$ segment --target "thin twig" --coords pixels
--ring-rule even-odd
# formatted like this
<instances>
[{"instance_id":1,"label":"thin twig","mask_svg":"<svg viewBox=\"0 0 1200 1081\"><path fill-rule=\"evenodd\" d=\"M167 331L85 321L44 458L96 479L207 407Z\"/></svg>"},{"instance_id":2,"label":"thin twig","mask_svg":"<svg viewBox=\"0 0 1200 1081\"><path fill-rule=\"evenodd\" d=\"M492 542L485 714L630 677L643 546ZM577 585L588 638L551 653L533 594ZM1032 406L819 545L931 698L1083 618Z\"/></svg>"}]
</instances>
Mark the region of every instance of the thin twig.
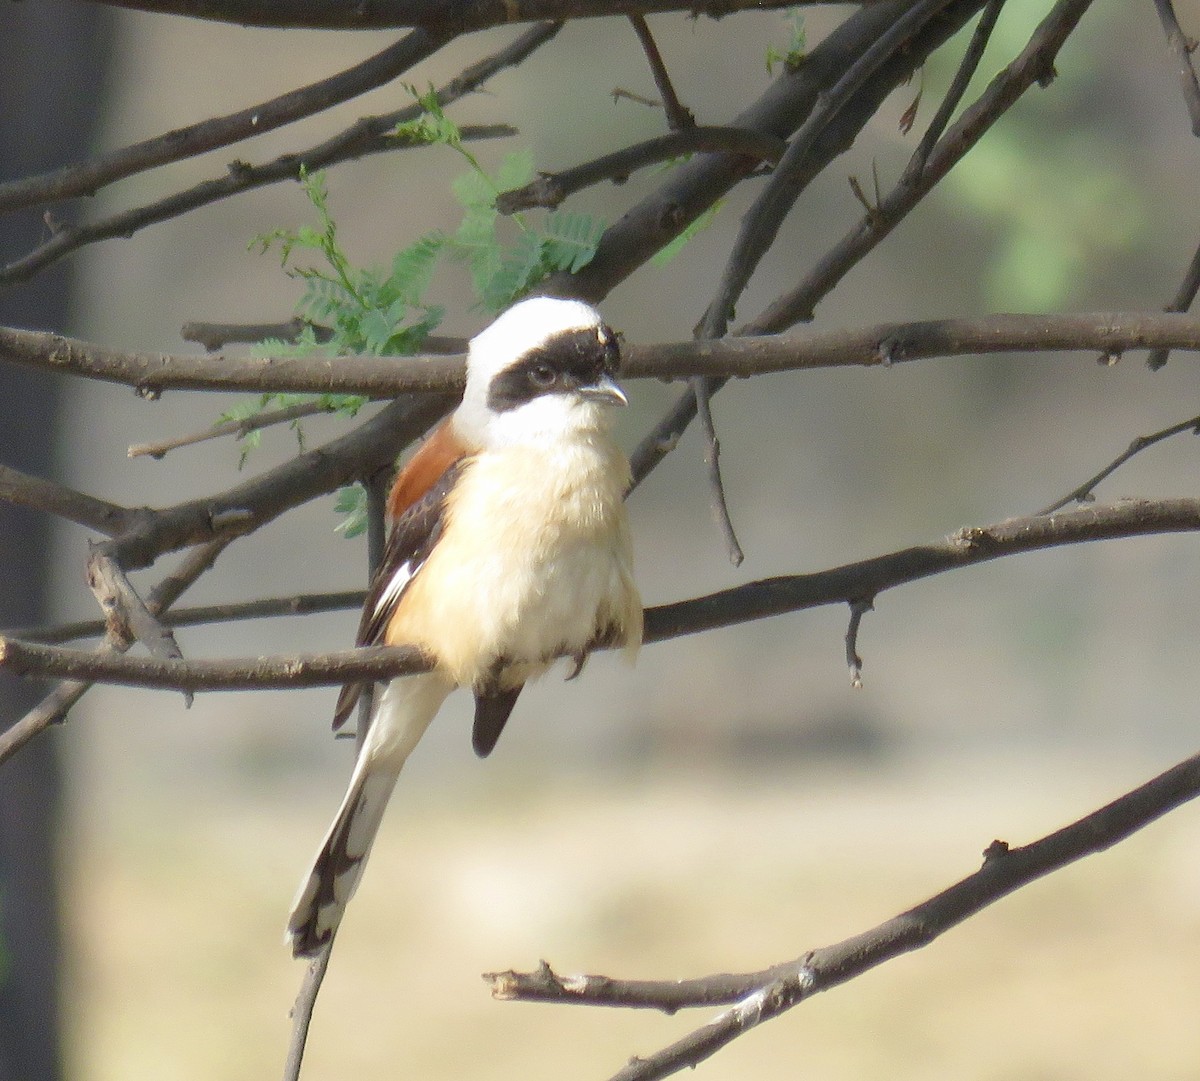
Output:
<instances>
[{"instance_id":1,"label":"thin twig","mask_svg":"<svg viewBox=\"0 0 1200 1081\"><path fill-rule=\"evenodd\" d=\"M284 1068L283 1081L298 1081L300 1073L309 1030L317 998L328 968L336 934L335 927L323 947L306 965L304 978L290 1014L292 1026Z\"/></svg>"},{"instance_id":2,"label":"thin twig","mask_svg":"<svg viewBox=\"0 0 1200 1081\"><path fill-rule=\"evenodd\" d=\"M863 685L861 675L863 662L857 648L857 642L863 616L874 608L873 598L852 600L849 605L850 615L847 631L845 636L846 660L851 673L851 683L854 688L861 689Z\"/></svg>"},{"instance_id":3,"label":"thin twig","mask_svg":"<svg viewBox=\"0 0 1200 1081\"><path fill-rule=\"evenodd\" d=\"M1103 481L1129 460L1146 449L1168 438L1186 432L1200 435L1200 415L1186 421L1173 425L1151 434L1136 437L1123 452L1101 470L1060 499L1035 513L1046 516L1072 503L1091 501L1094 497L1094 489Z\"/></svg>"},{"instance_id":4,"label":"thin twig","mask_svg":"<svg viewBox=\"0 0 1200 1081\"><path fill-rule=\"evenodd\" d=\"M1200 137L1200 86L1192 59L1192 55L1196 47L1196 41L1185 35L1180 26L1171 0L1155 0L1155 5L1170 47L1175 54L1180 84L1189 115L1193 134Z\"/></svg>"},{"instance_id":5,"label":"thin twig","mask_svg":"<svg viewBox=\"0 0 1200 1081\"><path fill-rule=\"evenodd\" d=\"M745 559L733 525L727 502L720 466L720 445L710 407L713 380L699 375L690 380L692 392L706 445L705 461L710 493L710 504L725 543L728 558L734 566L740 566Z\"/></svg>"},{"instance_id":6,"label":"thin twig","mask_svg":"<svg viewBox=\"0 0 1200 1081\"><path fill-rule=\"evenodd\" d=\"M159 460L172 450L227 436L241 439L251 432L278 424L291 422L306 417L336 411L336 406L320 399L296 404L274 410L267 410L245 418L221 422L201 431L159 442L130 445L127 452L128 457L150 456Z\"/></svg>"},{"instance_id":7,"label":"thin twig","mask_svg":"<svg viewBox=\"0 0 1200 1081\"><path fill-rule=\"evenodd\" d=\"M1163 309L1167 312L1185 312L1190 309L1200 288L1200 246L1194 254L1180 286L1171 302ZM1167 362L1170 351L1166 348L1158 348L1151 351L1145 361L1150 370L1160 370Z\"/></svg>"},{"instance_id":8,"label":"thin twig","mask_svg":"<svg viewBox=\"0 0 1200 1081\"><path fill-rule=\"evenodd\" d=\"M930 154L941 137L965 94L982 58L1006 0L989 0L981 14L974 32L949 88L903 174L901 183L909 183L924 170Z\"/></svg>"},{"instance_id":9,"label":"thin twig","mask_svg":"<svg viewBox=\"0 0 1200 1081\"><path fill-rule=\"evenodd\" d=\"M925 901L866 932L760 972L670 982L626 981L594 976L559 976L545 966L533 973L508 972L486 975L496 998L667 1010L724 1003L735 1006L653 1055L633 1058L611 1081L653 1081L694 1066L748 1030L788 1010L808 998L849 981L893 958L923 947L1009 894L1078 860L1110 848L1200 794L1200 755L1195 755L1085 817L1028 845L1014 848L995 840L986 848L981 869Z\"/></svg>"},{"instance_id":10,"label":"thin twig","mask_svg":"<svg viewBox=\"0 0 1200 1081\"><path fill-rule=\"evenodd\" d=\"M630 14L628 18L639 40L659 91L669 127L673 130L683 130L695 124L694 114L683 105L677 95L656 42L643 14Z\"/></svg>"},{"instance_id":11,"label":"thin twig","mask_svg":"<svg viewBox=\"0 0 1200 1081\"><path fill-rule=\"evenodd\" d=\"M365 589L355 589L323 593L302 594L167 610L159 617L164 624L173 628L284 616L317 614L361 608L365 597ZM105 634L106 626L104 620L82 620L50 626L0 628L0 637L8 637L49 644L60 644Z\"/></svg>"}]
</instances>

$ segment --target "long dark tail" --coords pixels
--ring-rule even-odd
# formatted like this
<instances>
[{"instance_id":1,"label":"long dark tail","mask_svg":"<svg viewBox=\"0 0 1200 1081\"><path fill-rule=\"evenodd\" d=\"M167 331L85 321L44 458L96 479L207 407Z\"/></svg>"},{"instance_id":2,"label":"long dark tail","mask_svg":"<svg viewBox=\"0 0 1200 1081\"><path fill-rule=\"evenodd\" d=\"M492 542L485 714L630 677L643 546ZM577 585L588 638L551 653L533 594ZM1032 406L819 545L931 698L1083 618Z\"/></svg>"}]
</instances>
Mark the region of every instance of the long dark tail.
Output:
<instances>
[{"instance_id":1,"label":"long dark tail","mask_svg":"<svg viewBox=\"0 0 1200 1081\"><path fill-rule=\"evenodd\" d=\"M294 903L286 932L295 956L314 956L330 941L359 882L366 861L402 767L452 687L444 678L433 673L393 680L381 696L365 746L360 753L347 792Z\"/></svg>"}]
</instances>

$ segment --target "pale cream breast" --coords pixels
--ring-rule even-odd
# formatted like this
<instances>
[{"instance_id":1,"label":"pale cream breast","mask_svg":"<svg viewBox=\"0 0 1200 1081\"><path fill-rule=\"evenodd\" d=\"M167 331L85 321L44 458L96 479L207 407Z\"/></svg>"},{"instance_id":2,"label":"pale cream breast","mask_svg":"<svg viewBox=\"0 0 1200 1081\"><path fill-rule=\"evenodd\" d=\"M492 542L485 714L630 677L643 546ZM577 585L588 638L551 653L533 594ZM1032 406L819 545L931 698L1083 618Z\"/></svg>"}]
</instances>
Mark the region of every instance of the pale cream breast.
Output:
<instances>
[{"instance_id":1,"label":"pale cream breast","mask_svg":"<svg viewBox=\"0 0 1200 1081\"><path fill-rule=\"evenodd\" d=\"M446 528L436 548L409 587L387 631L389 644L416 644L436 658L440 668L460 685L476 685L489 678L498 659L518 667L511 676L529 678L543 670L550 657L582 651L611 627L630 653L637 651L642 631L642 607L633 579L631 545L623 498L629 483L628 463L604 436L579 437L548 449L521 446L503 447L468 462L448 502Z\"/></svg>"}]
</instances>

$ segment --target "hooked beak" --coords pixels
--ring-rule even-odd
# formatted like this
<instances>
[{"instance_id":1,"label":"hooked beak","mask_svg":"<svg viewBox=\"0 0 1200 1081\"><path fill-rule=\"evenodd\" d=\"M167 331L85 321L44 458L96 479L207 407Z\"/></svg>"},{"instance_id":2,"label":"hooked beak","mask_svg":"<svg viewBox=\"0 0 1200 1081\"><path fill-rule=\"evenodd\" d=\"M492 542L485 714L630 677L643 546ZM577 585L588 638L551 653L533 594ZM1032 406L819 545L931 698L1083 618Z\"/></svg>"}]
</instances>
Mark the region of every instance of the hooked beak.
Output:
<instances>
[{"instance_id":1,"label":"hooked beak","mask_svg":"<svg viewBox=\"0 0 1200 1081\"><path fill-rule=\"evenodd\" d=\"M594 385L579 387L579 394L586 400L609 406L628 406L628 400L622 388L608 375L602 375Z\"/></svg>"}]
</instances>

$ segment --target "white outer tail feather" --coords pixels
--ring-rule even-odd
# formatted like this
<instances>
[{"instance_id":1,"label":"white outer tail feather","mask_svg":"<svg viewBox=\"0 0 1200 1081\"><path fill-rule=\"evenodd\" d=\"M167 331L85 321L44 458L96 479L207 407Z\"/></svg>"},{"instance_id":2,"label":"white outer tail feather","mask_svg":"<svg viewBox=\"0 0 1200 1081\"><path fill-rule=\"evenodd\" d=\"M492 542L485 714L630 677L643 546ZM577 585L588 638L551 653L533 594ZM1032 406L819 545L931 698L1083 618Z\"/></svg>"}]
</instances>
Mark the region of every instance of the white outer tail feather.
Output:
<instances>
[{"instance_id":1,"label":"white outer tail feather","mask_svg":"<svg viewBox=\"0 0 1200 1081\"><path fill-rule=\"evenodd\" d=\"M365 744L359 756L346 795L314 861L313 868L299 890L288 921L287 938L295 956L314 956L332 937L355 890L390 797L403 766L454 685L436 672L393 680L380 697Z\"/></svg>"}]
</instances>

